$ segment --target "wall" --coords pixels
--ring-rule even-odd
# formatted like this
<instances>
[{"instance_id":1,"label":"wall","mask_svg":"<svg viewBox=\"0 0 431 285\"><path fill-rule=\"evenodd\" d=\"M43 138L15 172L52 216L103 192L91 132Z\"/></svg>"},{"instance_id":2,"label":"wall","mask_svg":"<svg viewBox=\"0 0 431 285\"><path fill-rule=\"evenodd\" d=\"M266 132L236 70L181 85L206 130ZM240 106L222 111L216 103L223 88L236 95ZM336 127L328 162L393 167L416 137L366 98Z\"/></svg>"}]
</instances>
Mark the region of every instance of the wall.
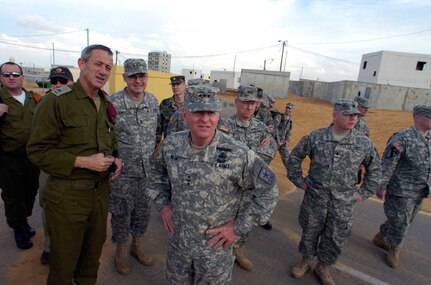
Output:
<instances>
[{"instance_id":1,"label":"wall","mask_svg":"<svg viewBox=\"0 0 431 285\"><path fill-rule=\"evenodd\" d=\"M241 85L248 85L252 84L263 89L265 94L271 95L275 98L287 98L288 94L290 77L290 72L280 72L259 70L243 69L241 71Z\"/></svg>"},{"instance_id":2,"label":"wall","mask_svg":"<svg viewBox=\"0 0 431 285\"><path fill-rule=\"evenodd\" d=\"M385 85L352 81L327 82L309 81L290 81L289 92L296 95L318 99L333 103L338 99L353 99L359 95L367 97L371 108L391 110L398 110L411 111L416 104L431 104L431 89L412 88L408 87Z\"/></svg>"},{"instance_id":3,"label":"wall","mask_svg":"<svg viewBox=\"0 0 431 285\"><path fill-rule=\"evenodd\" d=\"M172 74L158 71L148 70L148 77L149 75L146 91L154 94L158 98L159 103L164 99L172 96L172 90L170 84L170 77L176 74ZM124 67L114 65L111 71L110 77L108 82L103 89L110 94L112 94L126 87L126 84L123 79Z\"/></svg>"},{"instance_id":4,"label":"wall","mask_svg":"<svg viewBox=\"0 0 431 285\"><path fill-rule=\"evenodd\" d=\"M220 80L226 80L226 88L234 89L238 89L239 74L238 72L228 71L211 71L210 74L210 80L211 84L215 83L215 81L220 82L222 81Z\"/></svg>"}]
</instances>

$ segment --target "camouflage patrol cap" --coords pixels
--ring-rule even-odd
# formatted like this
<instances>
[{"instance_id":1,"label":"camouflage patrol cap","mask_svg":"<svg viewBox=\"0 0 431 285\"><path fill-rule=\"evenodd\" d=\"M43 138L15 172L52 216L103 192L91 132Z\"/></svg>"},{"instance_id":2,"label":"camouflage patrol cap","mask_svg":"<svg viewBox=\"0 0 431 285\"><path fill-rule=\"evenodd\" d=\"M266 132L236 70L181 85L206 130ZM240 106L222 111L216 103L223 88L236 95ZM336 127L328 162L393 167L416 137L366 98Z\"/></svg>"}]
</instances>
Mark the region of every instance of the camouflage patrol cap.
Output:
<instances>
[{"instance_id":1,"label":"camouflage patrol cap","mask_svg":"<svg viewBox=\"0 0 431 285\"><path fill-rule=\"evenodd\" d=\"M361 114L357 107L357 103L358 102L345 99L340 99L334 102L334 112L339 112L344 115L359 114Z\"/></svg>"},{"instance_id":2,"label":"camouflage patrol cap","mask_svg":"<svg viewBox=\"0 0 431 285\"><path fill-rule=\"evenodd\" d=\"M190 86L203 85L207 85L209 84L209 80L206 80L202 78L195 78L193 79L189 79L188 81L188 85Z\"/></svg>"},{"instance_id":3,"label":"camouflage patrol cap","mask_svg":"<svg viewBox=\"0 0 431 285\"><path fill-rule=\"evenodd\" d=\"M267 95L269 101L272 105L275 104L275 100L272 95Z\"/></svg>"},{"instance_id":4,"label":"camouflage patrol cap","mask_svg":"<svg viewBox=\"0 0 431 285\"><path fill-rule=\"evenodd\" d=\"M294 105L294 104L289 102L286 104L286 108L293 109Z\"/></svg>"},{"instance_id":5,"label":"camouflage patrol cap","mask_svg":"<svg viewBox=\"0 0 431 285\"><path fill-rule=\"evenodd\" d=\"M431 118L431 105L421 104L420 105L416 105L413 109L413 115L422 115L428 118Z\"/></svg>"},{"instance_id":6,"label":"camouflage patrol cap","mask_svg":"<svg viewBox=\"0 0 431 285\"><path fill-rule=\"evenodd\" d=\"M241 85L238 89L237 99L241 101L258 101L258 88L254 86L245 86Z\"/></svg>"},{"instance_id":7,"label":"camouflage patrol cap","mask_svg":"<svg viewBox=\"0 0 431 285\"><path fill-rule=\"evenodd\" d=\"M258 98L262 98L263 96L263 89L258 87L257 86L258 91L257 96Z\"/></svg>"},{"instance_id":8,"label":"camouflage patrol cap","mask_svg":"<svg viewBox=\"0 0 431 285\"><path fill-rule=\"evenodd\" d=\"M190 112L210 111L211 112L221 112L221 103L216 93L220 90L217 88L213 88L208 86L200 85L196 86L190 86L186 88L186 94L184 104L186 109Z\"/></svg>"},{"instance_id":9,"label":"camouflage patrol cap","mask_svg":"<svg viewBox=\"0 0 431 285\"><path fill-rule=\"evenodd\" d=\"M369 102L367 98L362 96L357 96L354 98L354 102L355 101L360 105L365 108L369 108Z\"/></svg>"},{"instance_id":10,"label":"camouflage patrol cap","mask_svg":"<svg viewBox=\"0 0 431 285\"><path fill-rule=\"evenodd\" d=\"M145 60L139 58L133 59L128 59L124 62L124 66L125 74L127 77L137 74L142 73L147 73L147 65L145 61Z\"/></svg>"}]
</instances>

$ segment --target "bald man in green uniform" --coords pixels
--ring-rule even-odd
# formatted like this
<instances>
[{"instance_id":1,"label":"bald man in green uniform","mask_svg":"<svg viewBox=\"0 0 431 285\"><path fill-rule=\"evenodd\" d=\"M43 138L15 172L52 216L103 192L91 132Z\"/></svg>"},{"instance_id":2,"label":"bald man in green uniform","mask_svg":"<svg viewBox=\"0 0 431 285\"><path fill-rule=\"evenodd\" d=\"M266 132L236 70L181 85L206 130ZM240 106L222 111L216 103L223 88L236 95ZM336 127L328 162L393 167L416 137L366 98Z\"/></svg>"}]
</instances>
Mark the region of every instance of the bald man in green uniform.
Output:
<instances>
[{"instance_id":1,"label":"bald man in green uniform","mask_svg":"<svg viewBox=\"0 0 431 285\"><path fill-rule=\"evenodd\" d=\"M110 182L119 176L122 166L122 161L114 156L118 153L114 130L115 109L101 89L108 80L113 63L112 51L108 47L101 45L90 45L83 50L79 59L80 77L73 85L60 87L47 94L36 109L33 122L32 131L27 148L28 155L32 162L46 172L49 176L44 195L45 209L48 231L51 238L50 269L46 285L73 284L87 285L96 283L99 260L106 235L106 226L110 187Z\"/></svg>"}]
</instances>

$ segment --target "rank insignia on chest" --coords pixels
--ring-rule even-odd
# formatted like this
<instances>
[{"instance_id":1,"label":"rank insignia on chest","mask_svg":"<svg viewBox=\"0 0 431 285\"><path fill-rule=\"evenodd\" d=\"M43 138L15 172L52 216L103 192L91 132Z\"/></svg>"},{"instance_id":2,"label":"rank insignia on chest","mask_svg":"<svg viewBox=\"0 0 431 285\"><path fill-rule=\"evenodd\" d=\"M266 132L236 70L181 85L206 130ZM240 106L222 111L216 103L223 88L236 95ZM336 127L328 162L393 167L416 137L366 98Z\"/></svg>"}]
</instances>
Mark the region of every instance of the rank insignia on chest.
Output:
<instances>
[{"instance_id":1,"label":"rank insignia on chest","mask_svg":"<svg viewBox=\"0 0 431 285\"><path fill-rule=\"evenodd\" d=\"M173 160L178 160L178 156L173 154L169 156L171 157L170 158Z\"/></svg>"}]
</instances>

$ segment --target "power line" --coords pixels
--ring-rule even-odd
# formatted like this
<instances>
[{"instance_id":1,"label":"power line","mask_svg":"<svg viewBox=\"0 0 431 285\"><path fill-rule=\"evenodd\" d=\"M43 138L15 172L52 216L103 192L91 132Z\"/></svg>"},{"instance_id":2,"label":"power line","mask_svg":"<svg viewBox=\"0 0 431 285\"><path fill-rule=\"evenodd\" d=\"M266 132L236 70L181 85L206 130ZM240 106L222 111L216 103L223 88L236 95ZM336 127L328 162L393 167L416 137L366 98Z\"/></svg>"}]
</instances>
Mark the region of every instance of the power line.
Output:
<instances>
[{"instance_id":1,"label":"power line","mask_svg":"<svg viewBox=\"0 0 431 285\"><path fill-rule=\"evenodd\" d=\"M51 51L52 49L53 48L48 48L33 46L21 44L13 43L8 42L0 40L0 43L2 43L10 45L18 46L23 47L36 49L43 50L47 50ZM60 49L55 49L56 51L67 52L76 53L80 53L81 51L66 50Z\"/></svg>"},{"instance_id":2,"label":"power line","mask_svg":"<svg viewBox=\"0 0 431 285\"><path fill-rule=\"evenodd\" d=\"M303 48L296 47L289 44L288 47L290 47L294 49L298 50L302 52L317 56L329 59L338 61L347 63L352 64L358 65L360 63L356 62L350 61L333 57L317 53L302 49Z\"/></svg>"},{"instance_id":3,"label":"power line","mask_svg":"<svg viewBox=\"0 0 431 285\"><path fill-rule=\"evenodd\" d=\"M313 45L327 45L346 44L362 42L365 42L382 40L386 39L399 37L408 36L416 34L424 33L429 32L431 31L431 29L426 29L420 31L407 33L394 35L376 38L366 39L350 41L335 42L317 43L295 43L293 44Z\"/></svg>"},{"instance_id":4,"label":"power line","mask_svg":"<svg viewBox=\"0 0 431 285\"><path fill-rule=\"evenodd\" d=\"M25 37L36 37L49 36L65 34L76 33L86 31L84 30L81 30L77 31L63 32L48 34L31 35L19 35L17 36L10 35L8 36L18 38Z\"/></svg>"}]
</instances>

